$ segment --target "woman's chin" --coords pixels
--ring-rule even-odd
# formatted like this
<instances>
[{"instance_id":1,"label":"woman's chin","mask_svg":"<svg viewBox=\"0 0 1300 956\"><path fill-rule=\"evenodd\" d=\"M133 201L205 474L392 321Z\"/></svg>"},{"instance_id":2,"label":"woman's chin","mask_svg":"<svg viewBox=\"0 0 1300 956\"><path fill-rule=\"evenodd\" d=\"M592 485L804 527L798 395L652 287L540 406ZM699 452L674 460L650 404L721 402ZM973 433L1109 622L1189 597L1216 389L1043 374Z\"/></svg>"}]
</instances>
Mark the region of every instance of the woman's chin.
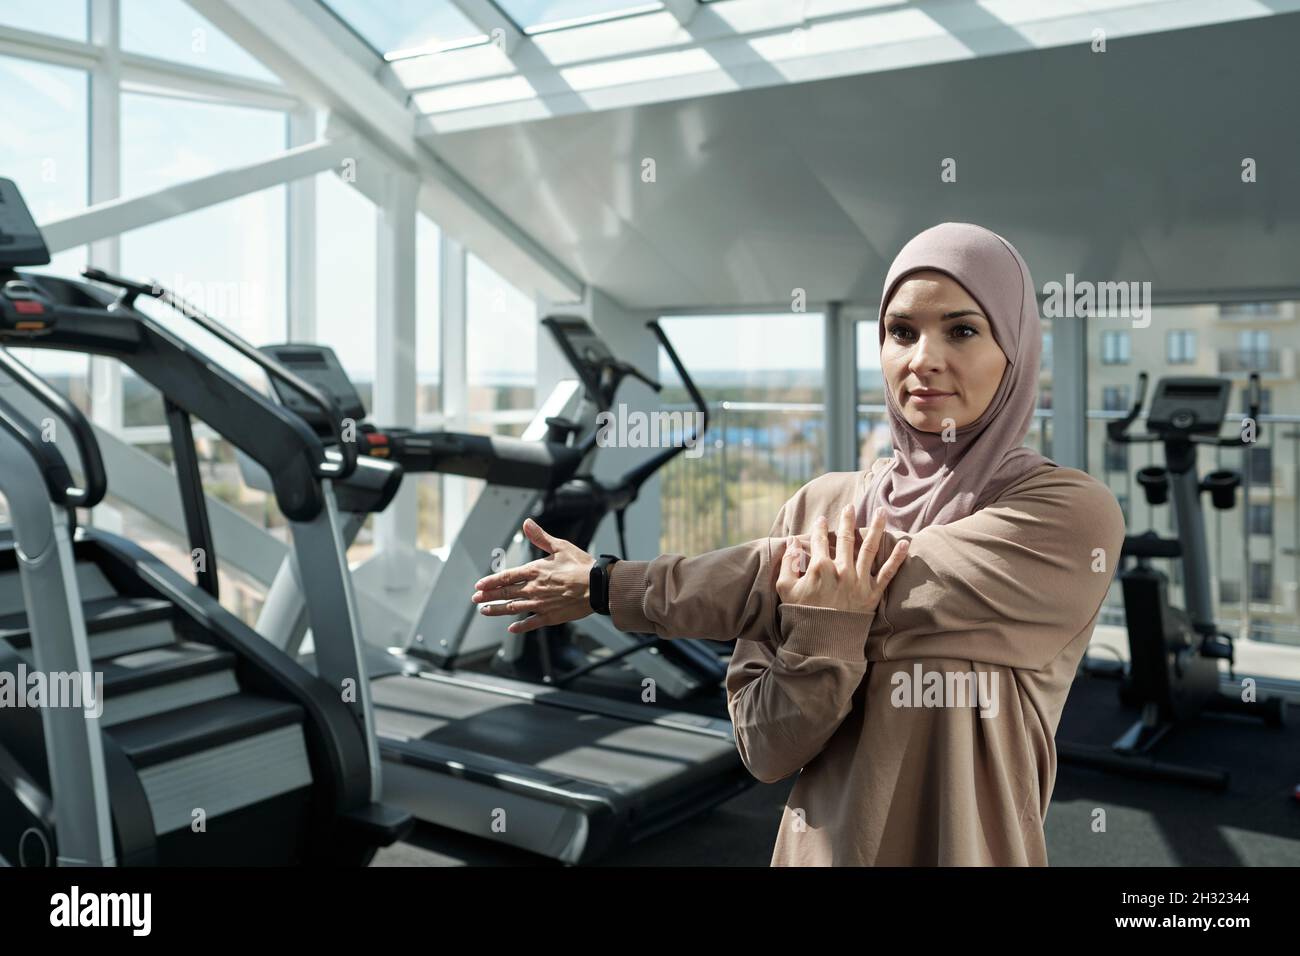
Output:
<instances>
[{"instance_id":1,"label":"woman's chin","mask_svg":"<svg viewBox=\"0 0 1300 956\"><path fill-rule=\"evenodd\" d=\"M909 409L905 416L908 423L921 432L936 433L942 432L945 426L945 416L938 412L925 412L914 409Z\"/></svg>"}]
</instances>

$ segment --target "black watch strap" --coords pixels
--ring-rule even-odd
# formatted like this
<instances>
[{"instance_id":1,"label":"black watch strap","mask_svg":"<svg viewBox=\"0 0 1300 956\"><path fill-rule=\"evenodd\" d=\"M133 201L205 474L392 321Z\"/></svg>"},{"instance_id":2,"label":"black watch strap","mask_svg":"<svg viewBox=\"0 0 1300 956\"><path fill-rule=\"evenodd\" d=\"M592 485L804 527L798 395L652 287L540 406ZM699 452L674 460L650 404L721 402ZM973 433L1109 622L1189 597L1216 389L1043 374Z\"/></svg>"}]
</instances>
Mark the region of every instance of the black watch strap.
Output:
<instances>
[{"instance_id":1,"label":"black watch strap","mask_svg":"<svg viewBox=\"0 0 1300 956\"><path fill-rule=\"evenodd\" d=\"M589 604L597 614L610 615L609 602L609 568L620 559L616 556L602 553L592 567L589 580Z\"/></svg>"}]
</instances>

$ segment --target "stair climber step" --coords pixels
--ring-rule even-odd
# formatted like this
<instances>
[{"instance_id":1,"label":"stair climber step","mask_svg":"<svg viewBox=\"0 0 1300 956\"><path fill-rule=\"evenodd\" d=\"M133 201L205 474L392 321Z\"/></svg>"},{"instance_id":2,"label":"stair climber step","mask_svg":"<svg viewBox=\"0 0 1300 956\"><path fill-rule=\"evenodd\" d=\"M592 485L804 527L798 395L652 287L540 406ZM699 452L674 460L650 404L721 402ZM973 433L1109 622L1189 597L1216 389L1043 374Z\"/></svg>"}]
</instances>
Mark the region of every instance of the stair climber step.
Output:
<instances>
[{"instance_id":1,"label":"stair climber step","mask_svg":"<svg viewBox=\"0 0 1300 956\"><path fill-rule=\"evenodd\" d=\"M81 600L85 602L99 600L116 596L116 590L100 568L92 562L82 561L76 563L75 569ZM0 617L22 612L25 607L19 572L15 569L0 572Z\"/></svg>"},{"instance_id":2,"label":"stair climber step","mask_svg":"<svg viewBox=\"0 0 1300 956\"><path fill-rule=\"evenodd\" d=\"M99 660L170 645L176 641L171 625L173 606L166 600L113 595L84 601L83 605L92 659ZM25 609L0 616L0 638L19 649L30 648L31 638Z\"/></svg>"},{"instance_id":3,"label":"stair climber step","mask_svg":"<svg viewBox=\"0 0 1300 956\"><path fill-rule=\"evenodd\" d=\"M137 769L169 761L227 743L291 725L302 724L302 709L296 704L274 700L247 692L200 703L119 725L113 729L112 736Z\"/></svg>"},{"instance_id":4,"label":"stair climber step","mask_svg":"<svg viewBox=\"0 0 1300 956\"><path fill-rule=\"evenodd\" d=\"M182 642L169 647L153 649L117 657L96 668L103 676L103 726L114 726L240 693L234 671L236 657L229 652L198 643Z\"/></svg>"},{"instance_id":5,"label":"stair climber step","mask_svg":"<svg viewBox=\"0 0 1300 956\"><path fill-rule=\"evenodd\" d=\"M303 715L300 706L242 693L119 725L107 731L137 769L151 808L156 831L159 835L190 826L200 809L207 820L310 785L313 781L302 728Z\"/></svg>"}]
</instances>

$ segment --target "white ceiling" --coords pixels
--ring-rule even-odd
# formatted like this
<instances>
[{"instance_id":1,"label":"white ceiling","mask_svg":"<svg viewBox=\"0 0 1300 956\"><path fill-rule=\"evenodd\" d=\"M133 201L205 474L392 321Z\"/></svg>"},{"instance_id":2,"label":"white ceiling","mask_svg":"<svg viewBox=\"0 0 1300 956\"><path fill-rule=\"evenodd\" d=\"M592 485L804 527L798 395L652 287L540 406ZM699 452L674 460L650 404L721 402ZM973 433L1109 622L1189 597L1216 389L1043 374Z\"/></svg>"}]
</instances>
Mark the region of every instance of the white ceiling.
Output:
<instances>
[{"instance_id":1,"label":"white ceiling","mask_svg":"<svg viewBox=\"0 0 1300 956\"><path fill-rule=\"evenodd\" d=\"M1157 298L1259 295L1300 287L1300 17L1289 14L1109 41L1105 54L1077 45L567 116L429 137L433 149L492 204L578 275L630 307L715 307L788 304L793 287L807 290L809 300L875 302L890 258L909 236L941 220L975 221L1003 233L1024 253L1039 287L1068 273L1093 281L1150 281ZM1241 183L1242 158L1258 161L1258 183ZM957 160L957 183L940 182L941 160ZM655 160L657 182L640 180L645 158Z\"/></svg>"}]
</instances>

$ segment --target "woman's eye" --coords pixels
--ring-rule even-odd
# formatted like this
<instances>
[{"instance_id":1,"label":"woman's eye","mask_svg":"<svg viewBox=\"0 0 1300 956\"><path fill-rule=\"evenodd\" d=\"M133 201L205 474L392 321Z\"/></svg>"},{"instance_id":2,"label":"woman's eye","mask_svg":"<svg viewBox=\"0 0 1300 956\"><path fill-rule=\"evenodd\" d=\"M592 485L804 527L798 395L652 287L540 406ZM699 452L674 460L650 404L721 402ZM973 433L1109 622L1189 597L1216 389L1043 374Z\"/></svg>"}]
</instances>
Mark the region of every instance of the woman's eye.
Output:
<instances>
[{"instance_id":1,"label":"woman's eye","mask_svg":"<svg viewBox=\"0 0 1300 956\"><path fill-rule=\"evenodd\" d=\"M955 339L965 339L979 335L979 329L967 323L960 323L950 328L948 334ZM889 327L888 332L898 342L910 342L916 337L913 330L903 324L896 324Z\"/></svg>"}]
</instances>

